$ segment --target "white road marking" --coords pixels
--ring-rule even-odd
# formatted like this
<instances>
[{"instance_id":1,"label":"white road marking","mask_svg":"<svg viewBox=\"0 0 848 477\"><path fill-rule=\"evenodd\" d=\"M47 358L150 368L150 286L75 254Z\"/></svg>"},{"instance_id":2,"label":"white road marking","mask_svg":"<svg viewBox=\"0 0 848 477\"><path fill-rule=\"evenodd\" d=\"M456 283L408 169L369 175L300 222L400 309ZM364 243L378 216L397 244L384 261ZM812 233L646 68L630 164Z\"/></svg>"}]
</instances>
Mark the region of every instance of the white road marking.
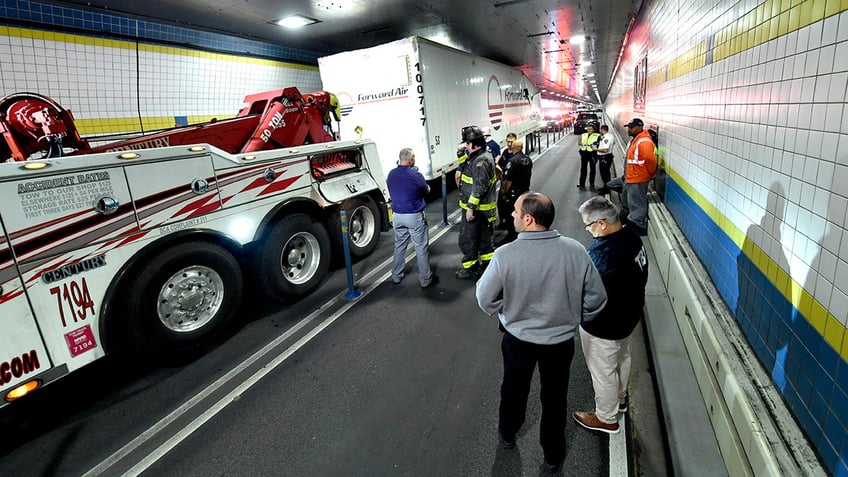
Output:
<instances>
[{"instance_id":1,"label":"white road marking","mask_svg":"<svg viewBox=\"0 0 848 477\"><path fill-rule=\"evenodd\" d=\"M256 362L311 322L329 308L344 299L343 293L326 303L274 340L245 360L138 436L126 444L82 476L89 477L100 475L155 436L173 422L230 381L241 372ZM147 456L125 474L134 476L140 474L251 387L267 374L281 364L299 349L331 324L355 304L358 300L348 302L340 309L246 380ZM389 257L371 271L362 276L360 280L367 280L385 268L389 268L379 279L374 281L359 297L363 298L391 276L390 268L393 258ZM431 242L437 240L449 231L451 227L438 224L431 227ZM449 221L458 218L460 209L456 211L448 217Z\"/></svg>"},{"instance_id":2,"label":"white road marking","mask_svg":"<svg viewBox=\"0 0 848 477\"><path fill-rule=\"evenodd\" d=\"M628 477L628 461L626 440L628 435L626 423L627 421L624 413L619 413L619 422L621 429L620 433L610 435L609 444L609 477Z\"/></svg>"},{"instance_id":3,"label":"white road marking","mask_svg":"<svg viewBox=\"0 0 848 477\"><path fill-rule=\"evenodd\" d=\"M341 301L347 302L336 312L327 318L292 345L193 420L131 468L123 475L130 476L138 476L227 406L256 384L266 375L281 364L355 305L359 300L347 301L342 292L337 296L294 325L287 331L245 360L138 436L126 444L99 464L85 473L82 477L92 477L102 474L159 433L173 422L192 409L243 371L261 359L327 310ZM609 459L610 477L628 476L626 437L626 421L622 415L620 419L622 432L610 436L609 449ZM393 258L390 256L376 267L361 277L359 281L366 281L383 270L389 268L363 292L360 298L365 296L391 277L391 266ZM443 226L439 223L430 227L431 242L435 242L449 231L463 209L458 209L448 216L449 226ZM410 250L404 261L409 262L413 257L414 251Z\"/></svg>"}]
</instances>

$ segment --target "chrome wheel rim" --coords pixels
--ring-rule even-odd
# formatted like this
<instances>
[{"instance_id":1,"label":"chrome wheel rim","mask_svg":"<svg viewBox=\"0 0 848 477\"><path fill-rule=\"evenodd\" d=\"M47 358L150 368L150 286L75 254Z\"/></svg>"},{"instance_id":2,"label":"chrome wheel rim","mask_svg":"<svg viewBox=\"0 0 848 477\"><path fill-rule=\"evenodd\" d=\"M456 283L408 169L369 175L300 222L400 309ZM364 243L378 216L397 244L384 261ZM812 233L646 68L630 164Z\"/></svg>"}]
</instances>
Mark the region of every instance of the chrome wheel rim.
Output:
<instances>
[{"instance_id":1,"label":"chrome wheel rim","mask_svg":"<svg viewBox=\"0 0 848 477\"><path fill-rule=\"evenodd\" d=\"M160 322L169 330L179 333L192 332L205 326L219 313L224 297L224 284L222 279L216 271L210 268L202 266L191 266L183 269L172 275L161 288L159 293L157 309Z\"/></svg>"},{"instance_id":2,"label":"chrome wheel rim","mask_svg":"<svg viewBox=\"0 0 848 477\"><path fill-rule=\"evenodd\" d=\"M360 248L366 247L374 238L376 226L376 219L371 209L365 205L361 205L355 209L350 215L349 232L350 239L353 244Z\"/></svg>"},{"instance_id":3,"label":"chrome wheel rim","mask_svg":"<svg viewBox=\"0 0 848 477\"><path fill-rule=\"evenodd\" d=\"M321 254L319 242L314 235L305 232L301 232L292 236L286 243L283 249L281 260L281 266L283 274L290 283L295 284L302 284L308 282L316 273L320 265Z\"/></svg>"}]
</instances>

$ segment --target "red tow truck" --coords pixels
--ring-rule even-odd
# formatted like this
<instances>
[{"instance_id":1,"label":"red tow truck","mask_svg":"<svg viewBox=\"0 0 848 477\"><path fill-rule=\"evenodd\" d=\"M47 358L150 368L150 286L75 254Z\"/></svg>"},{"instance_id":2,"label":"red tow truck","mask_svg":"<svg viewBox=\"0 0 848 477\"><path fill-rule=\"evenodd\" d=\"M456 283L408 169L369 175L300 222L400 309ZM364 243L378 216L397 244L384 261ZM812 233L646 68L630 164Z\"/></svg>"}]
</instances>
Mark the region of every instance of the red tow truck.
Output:
<instances>
[{"instance_id":1,"label":"red tow truck","mask_svg":"<svg viewBox=\"0 0 848 477\"><path fill-rule=\"evenodd\" d=\"M331 259L343 250L339 211L347 211L350 253L355 260L373 252L381 231L388 230L388 195L375 144L369 141L337 141L331 122L339 119L338 103L332 94L321 91L303 95L293 87L248 96L235 118L164 130L93 147L77 130L72 113L48 97L32 93L17 93L0 99L0 185L2 238L0 242L0 386L1 406L117 350L129 349L147 356L168 356L196 351L220 335L237 313L247 275L253 276L264 294L278 300L293 300L315 291L328 271Z\"/></svg>"}]
</instances>

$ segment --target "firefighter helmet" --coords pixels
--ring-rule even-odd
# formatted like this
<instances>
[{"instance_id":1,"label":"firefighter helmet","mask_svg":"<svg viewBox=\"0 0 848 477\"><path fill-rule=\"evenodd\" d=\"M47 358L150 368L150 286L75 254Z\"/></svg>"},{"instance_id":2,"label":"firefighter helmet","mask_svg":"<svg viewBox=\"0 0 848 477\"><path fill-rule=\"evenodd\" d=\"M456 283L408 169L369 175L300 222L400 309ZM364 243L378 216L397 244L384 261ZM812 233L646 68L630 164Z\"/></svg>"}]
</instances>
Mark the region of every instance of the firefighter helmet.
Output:
<instances>
[{"instance_id":1,"label":"firefighter helmet","mask_svg":"<svg viewBox=\"0 0 848 477\"><path fill-rule=\"evenodd\" d=\"M484 137L483 131L478 127L473 125L471 126L467 126L462 129L462 140L465 142L472 142L476 139L480 139Z\"/></svg>"}]
</instances>

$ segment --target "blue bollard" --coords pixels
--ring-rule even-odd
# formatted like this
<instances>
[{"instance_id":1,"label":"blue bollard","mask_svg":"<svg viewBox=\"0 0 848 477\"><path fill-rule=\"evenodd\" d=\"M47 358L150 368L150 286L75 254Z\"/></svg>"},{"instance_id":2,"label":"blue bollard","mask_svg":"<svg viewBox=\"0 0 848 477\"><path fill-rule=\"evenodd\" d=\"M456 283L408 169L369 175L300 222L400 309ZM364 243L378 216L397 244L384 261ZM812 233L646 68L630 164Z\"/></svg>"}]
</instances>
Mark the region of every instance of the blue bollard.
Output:
<instances>
[{"instance_id":1,"label":"blue bollard","mask_svg":"<svg viewBox=\"0 0 848 477\"><path fill-rule=\"evenodd\" d=\"M441 176L443 211L443 220L440 226L449 226L448 217L447 194L447 183L446 174L443 170Z\"/></svg>"},{"instance_id":2,"label":"blue bollard","mask_svg":"<svg viewBox=\"0 0 848 477\"><path fill-rule=\"evenodd\" d=\"M352 266L350 252L348 226L347 215L345 210L340 210L343 249L347 274L348 287L348 291L345 296L346 299L357 299L361 294L354 286Z\"/></svg>"}]
</instances>

